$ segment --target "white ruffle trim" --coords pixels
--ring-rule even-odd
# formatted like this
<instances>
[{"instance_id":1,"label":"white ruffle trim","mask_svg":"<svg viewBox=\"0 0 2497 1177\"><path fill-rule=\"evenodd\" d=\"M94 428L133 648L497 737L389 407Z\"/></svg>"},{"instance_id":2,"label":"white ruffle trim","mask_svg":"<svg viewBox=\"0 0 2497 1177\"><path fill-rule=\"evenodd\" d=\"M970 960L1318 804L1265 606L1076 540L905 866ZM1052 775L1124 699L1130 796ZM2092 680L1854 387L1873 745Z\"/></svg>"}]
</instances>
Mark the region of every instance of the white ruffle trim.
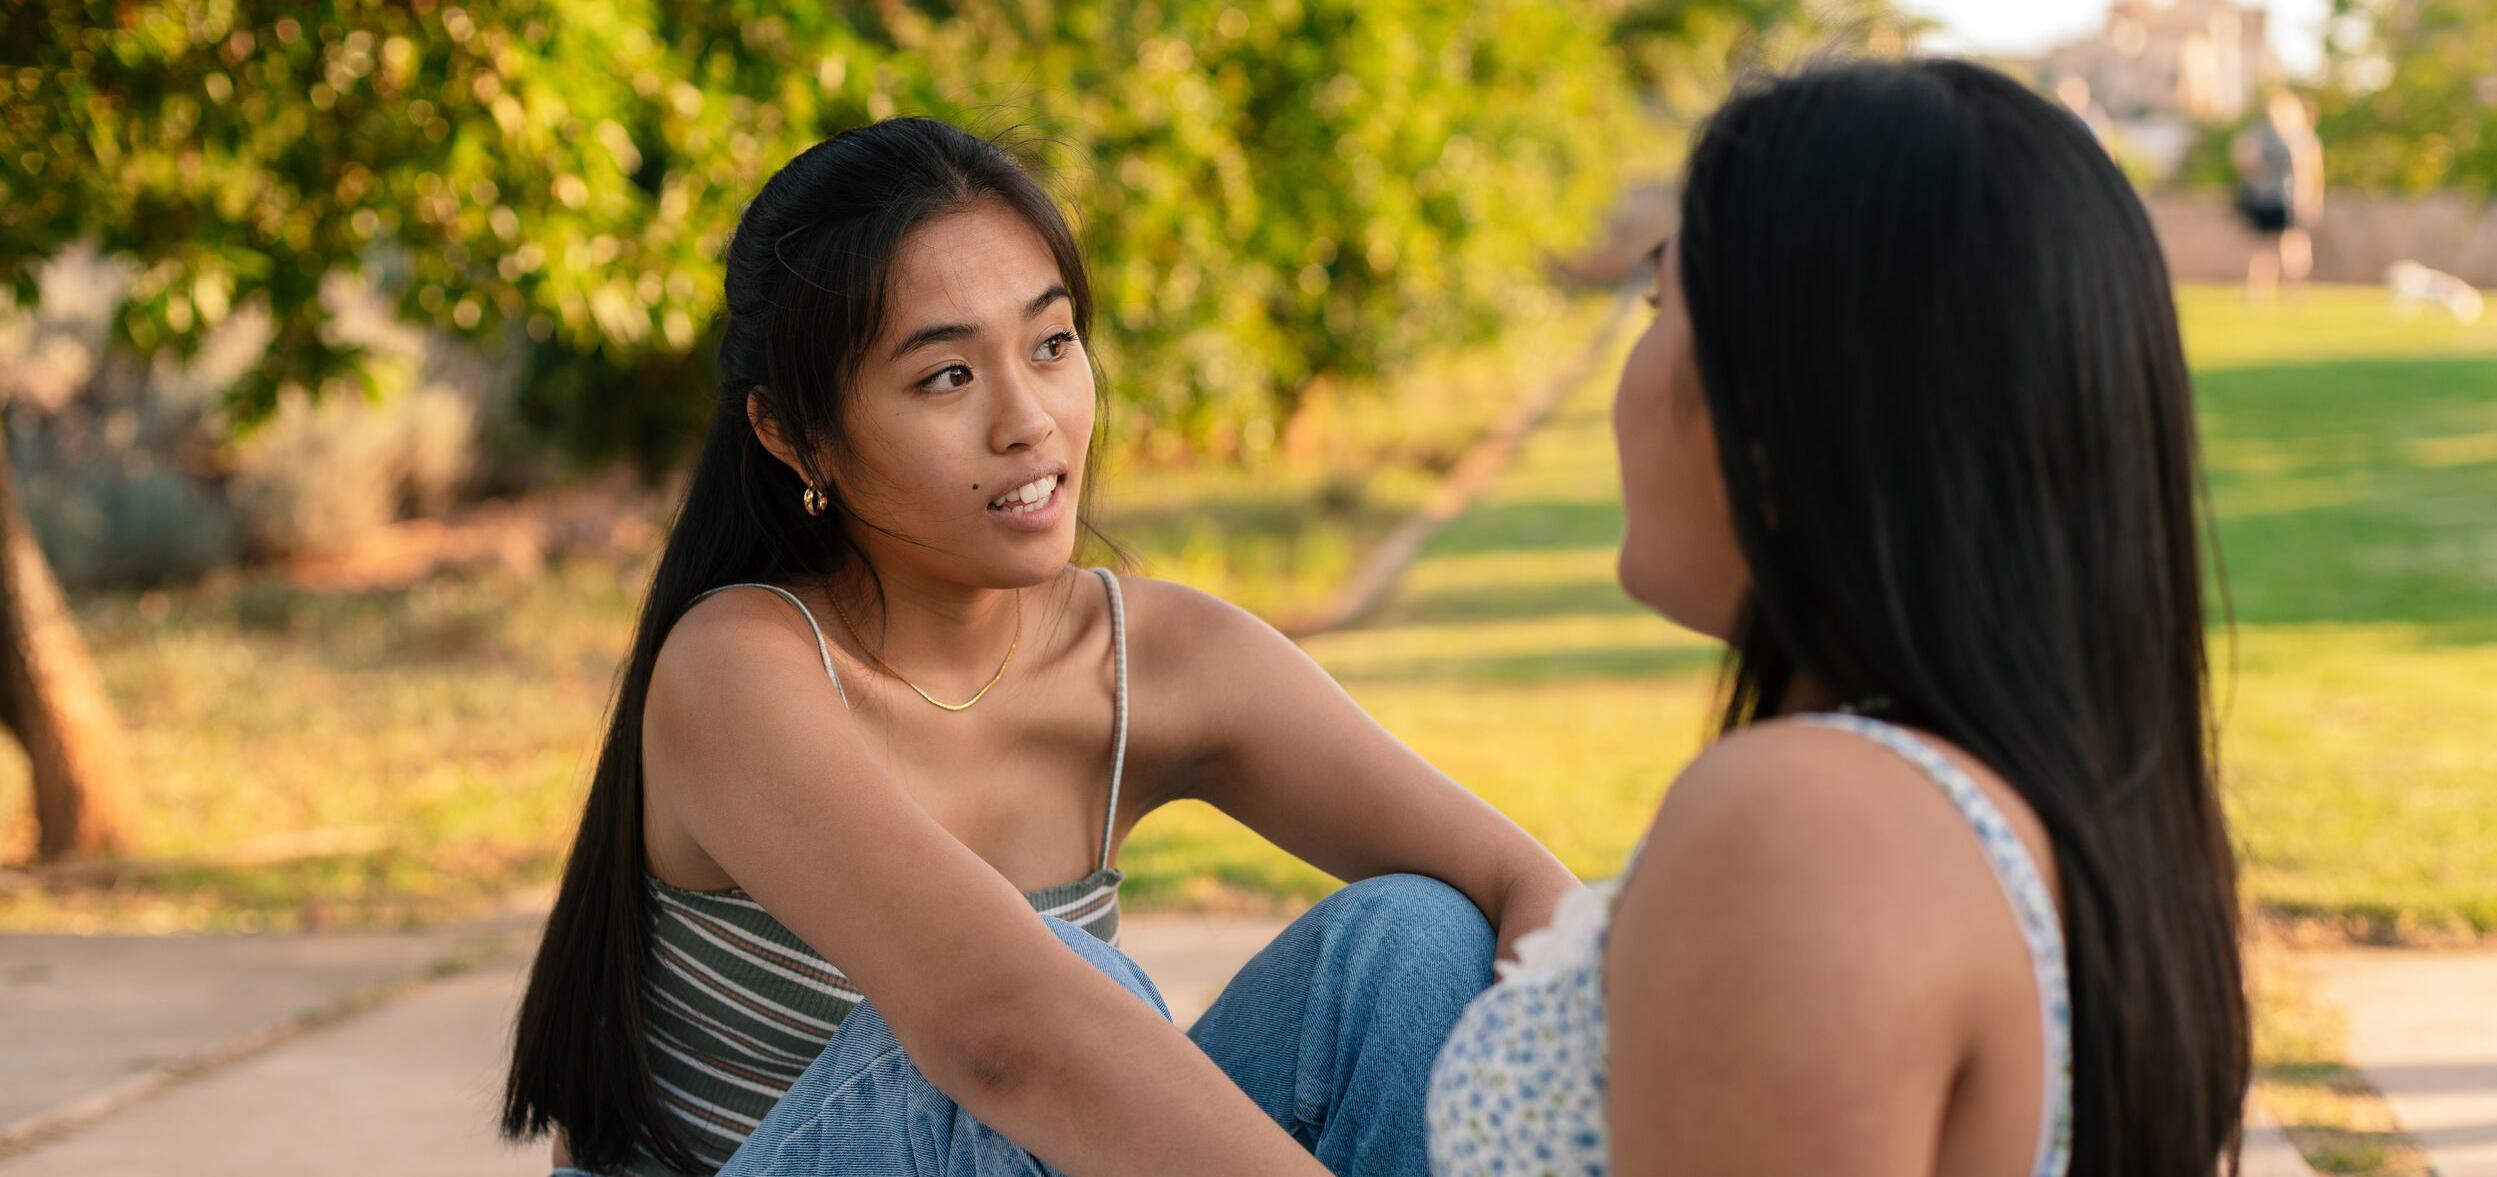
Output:
<instances>
[{"instance_id":1,"label":"white ruffle trim","mask_svg":"<svg viewBox=\"0 0 2497 1177\"><path fill-rule=\"evenodd\" d=\"M1568 894L1558 905L1550 924L1520 936L1516 942L1517 961L1495 961L1495 977L1502 982L1543 978L1585 967L1600 956L1602 936L1609 923L1618 880L1606 880Z\"/></svg>"}]
</instances>

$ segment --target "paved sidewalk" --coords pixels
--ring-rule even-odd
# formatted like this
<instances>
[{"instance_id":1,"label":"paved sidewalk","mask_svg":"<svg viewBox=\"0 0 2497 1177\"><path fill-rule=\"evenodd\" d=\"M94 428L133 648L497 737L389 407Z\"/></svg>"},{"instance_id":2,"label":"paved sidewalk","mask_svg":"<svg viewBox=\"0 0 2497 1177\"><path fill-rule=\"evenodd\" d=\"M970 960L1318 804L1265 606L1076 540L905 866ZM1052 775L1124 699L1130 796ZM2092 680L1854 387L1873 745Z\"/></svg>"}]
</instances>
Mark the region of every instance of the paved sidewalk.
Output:
<instances>
[{"instance_id":1,"label":"paved sidewalk","mask_svg":"<svg viewBox=\"0 0 2497 1177\"><path fill-rule=\"evenodd\" d=\"M68 1177L177 1173L195 1177L281 1177L351 1171L370 1177L450 1173L527 1177L545 1173L544 1146L508 1149L492 1133L496 1100L532 924L509 917L479 928L407 936L31 939L0 940L0 977L20 990L0 1005L0 1039L12 1043L12 1062L4 1091L21 1107L38 1098L67 1104L133 1082L134 1068L282 1026L390 984L394 968L403 984L330 1023L287 1032L278 1043L187 1080L163 1085L72 1131L0 1157L0 1177ZM1256 918L1135 915L1127 919L1122 942L1156 980L1182 1026L1201 1014L1234 972L1281 929L1282 921ZM2276 1130L2260 1123L2249 1138L2244 1177L2312 1177ZM428 968L471 944L469 968L447 978L419 980ZM101 1044L83 1061L73 1046ZM497 948L480 963L473 945ZM2446 1177L2471 1177L2478 1170L2446 1170Z\"/></svg>"},{"instance_id":2,"label":"paved sidewalk","mask_svg":"<svg viewBox=\"0 0 2497 1177\"><path fill-rule=\"evenodd\" d=\"M518 1176L545 1173L545 1146L507 1149L492 1132L497 1097L533 923L507 920L467 929L405 936L0 938L0 1040L9 1043L7 1067L0 1067L1 1130L102 1096L120 1107L26 1149L0 1151L0 1177L68 1177L176 1173L192 1177L283 1177L352 1171L367 1177L449 1173ZM1127 919L1122 942L1156 980L1183 1026L1202 1012L1237 968L1282 927L1275 919L1134 915ZM166 1084L150 1068L259 1034L283 1040L191 1079ZM435 962L478 943L500 948L454 977L420 980ZM308 1029L289 1029L342 1003L371 1006Z\"/></svg>"},{"instance_id":3,"label":"paved sidewalk","mask_svg":"<svg viewBox=\"0 0 2497 1177\"><path fill-rule=\"evenodd\" d=\"M510 1018L525 965L515 956L488 967L422 986L390 1004L161 1093L0 1166L6 1177L90 1177L177 1173L192 1177L251 1177L351 1173L366 1177L462 1174L542 1177L547 1170L545 1149L510 1150L494 1137L492 1124Z\"/></svg>"},{"instance_id":4,"label":"paved sidewalk","mask_svg":"<svg viewBox=\"0 0 2497 1177\"><path fill-rule=\"evenodd\" d=\"M0 1157L29 1138L145 1097L174 1075L209 1068L383 1000L434 969L536 923L535 912L513 912L462 927L417 933L296 936L0 936L0 1042L6 1042L8 1066L0 1067Z\"/></svg>"},{"instance_id":5,"label":"paved sidewalk","mask_svg":"<svg viewBox=\"0 0 2497 1177\"><path fill-rule=\"evenodd\" d=\"M2241 1149L2239 1177L2315 1177L2314 1170L2308 1165L2274 1120L2258 1106L2250 1105L2247 1111L2248 1118Z\"/></svg>"},{"instance_id":6,"label":"paved sidewalk","mask_svg":"<svg viewBox=\"0 0 2497 1177\"><path fill-rule=\"evenodd\" d=\"M2422 1145L2439 1177L2497 1177L2497 951L2447 952L2357 949L2312 955L2304 961L2317 979L2317 993L2345 1015L2347 1057L2385 1096L2401 1126Z\"/></svg>"}]
</instances>

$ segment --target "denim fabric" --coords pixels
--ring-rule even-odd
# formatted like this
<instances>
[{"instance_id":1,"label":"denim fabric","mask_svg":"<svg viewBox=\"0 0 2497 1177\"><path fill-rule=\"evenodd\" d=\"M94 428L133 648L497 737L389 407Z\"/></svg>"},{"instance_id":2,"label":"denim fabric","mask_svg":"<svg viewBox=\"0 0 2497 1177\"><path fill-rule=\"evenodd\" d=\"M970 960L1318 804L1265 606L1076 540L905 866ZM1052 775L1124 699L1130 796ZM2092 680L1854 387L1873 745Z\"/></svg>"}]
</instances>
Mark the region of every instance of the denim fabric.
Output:
<instances>
[{"instance_id":1,"label":"denim fabric","mask_svg":"<svg viewBox=\"0 0 2497 1177\"><path fill-rule=\"evenodd\" d=\"M1413 875L1390 875L1350 884L1310 909L1248 963L1189 1034L1256 1104L1337 1175L1427 1177L1423 1091L1435 1056L1467 1004L1492 982L1493 931L1468 899L1442 882ZM870 1002L848 1015L827 1047L723 1170L724 1177L827 1177L860 1173L906 1177L1058 1177L1022 1148L977 1121L921 1075ZM1150 978L1131 958L1070 924L1051 918L1050 927L1068 947L1168 1017L1168 1010Z\"/></svg>"}]
</instances>

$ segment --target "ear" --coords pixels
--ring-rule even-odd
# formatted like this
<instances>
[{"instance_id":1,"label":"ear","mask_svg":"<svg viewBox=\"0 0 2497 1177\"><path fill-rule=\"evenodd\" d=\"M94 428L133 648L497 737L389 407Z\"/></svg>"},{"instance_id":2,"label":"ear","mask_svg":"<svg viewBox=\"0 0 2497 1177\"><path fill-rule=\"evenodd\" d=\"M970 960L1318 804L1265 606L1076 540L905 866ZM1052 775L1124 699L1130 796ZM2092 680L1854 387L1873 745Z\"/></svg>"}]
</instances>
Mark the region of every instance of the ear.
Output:
<instances>
[{"instance_id":1,"label":"ear","mask_svg":"<svg viewBox=\"0 0 2497 1177\"><path fill-rule=\"evenodd\" d=\"M764 448L803 480L810 477L805 468L798 460L795 449L789 442L776 416L772 413L767 390L759 385L749 391L746 403L746 411L750 426L754 429Z\"/></svg>"}]
</instances>

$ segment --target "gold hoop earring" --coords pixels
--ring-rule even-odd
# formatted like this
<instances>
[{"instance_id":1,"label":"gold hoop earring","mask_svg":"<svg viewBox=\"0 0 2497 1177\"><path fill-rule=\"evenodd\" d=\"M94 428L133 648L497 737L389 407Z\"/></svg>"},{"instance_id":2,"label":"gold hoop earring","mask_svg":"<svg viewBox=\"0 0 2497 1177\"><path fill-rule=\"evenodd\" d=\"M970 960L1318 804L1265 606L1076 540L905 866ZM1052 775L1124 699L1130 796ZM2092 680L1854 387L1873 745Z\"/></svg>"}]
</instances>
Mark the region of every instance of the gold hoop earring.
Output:
<instances>
[{"instance_id":1,"label":"gold hoop earring","mask_svg":"<svg viewBox=\"0 0 2497 1177\"><path fill-rule=\"evenodd\" d=\"M804 509L809 516L821 516L829 506L826 496L810 483L804 489L801 500Z\"/></svg>"}]
</instances>

